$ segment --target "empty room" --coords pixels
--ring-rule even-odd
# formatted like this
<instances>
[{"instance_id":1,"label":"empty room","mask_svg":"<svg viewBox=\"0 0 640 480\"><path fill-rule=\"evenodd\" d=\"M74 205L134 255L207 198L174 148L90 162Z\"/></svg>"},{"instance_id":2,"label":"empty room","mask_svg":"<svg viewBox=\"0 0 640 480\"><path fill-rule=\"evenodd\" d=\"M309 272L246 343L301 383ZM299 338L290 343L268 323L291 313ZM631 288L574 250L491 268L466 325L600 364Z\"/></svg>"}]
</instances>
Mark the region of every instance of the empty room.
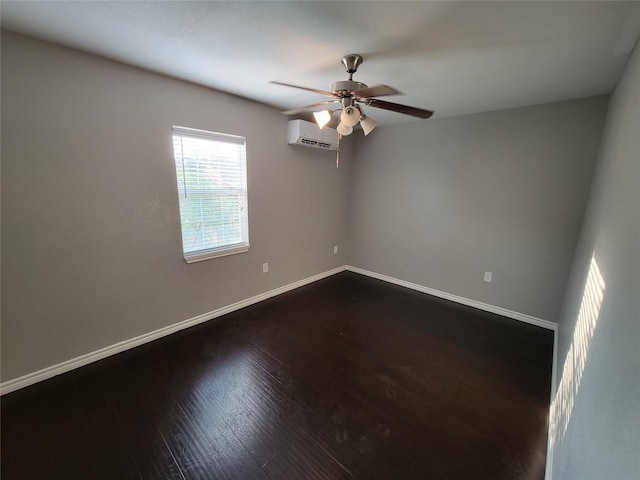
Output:
<instances>
[{"instance_id":1,"label":"empty room","mask_svg":"<svg viewBox=\"0 0 640 480\"><path fill-rule=\"evenodd\" d=\"M321 479L634 480L640 476L640 2L168 1L1 1L1 320L0 324L1 476L5 479Z\"/></svg>"}]
</instances>

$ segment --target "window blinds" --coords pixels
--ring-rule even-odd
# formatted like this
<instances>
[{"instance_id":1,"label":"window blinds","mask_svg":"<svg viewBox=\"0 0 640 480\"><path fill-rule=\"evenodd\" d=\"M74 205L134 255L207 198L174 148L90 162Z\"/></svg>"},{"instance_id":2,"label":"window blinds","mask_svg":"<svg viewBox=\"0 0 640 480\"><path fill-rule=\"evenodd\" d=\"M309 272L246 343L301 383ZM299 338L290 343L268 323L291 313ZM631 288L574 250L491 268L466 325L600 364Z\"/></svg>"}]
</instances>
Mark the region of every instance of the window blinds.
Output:
<instances>
[{"instance_id":1,"label":"window blinds","mask_svg":"<svg viewBox=\"0 0 640 480\"><path fill-rule=\"evenodd\" d=\"M247 250L249 245L248 240L246 162L245 138L236 136L179 127L173 127L173 142L182 229L183 252L187 261L195 261Z\"/></svg>"}]
</instances>

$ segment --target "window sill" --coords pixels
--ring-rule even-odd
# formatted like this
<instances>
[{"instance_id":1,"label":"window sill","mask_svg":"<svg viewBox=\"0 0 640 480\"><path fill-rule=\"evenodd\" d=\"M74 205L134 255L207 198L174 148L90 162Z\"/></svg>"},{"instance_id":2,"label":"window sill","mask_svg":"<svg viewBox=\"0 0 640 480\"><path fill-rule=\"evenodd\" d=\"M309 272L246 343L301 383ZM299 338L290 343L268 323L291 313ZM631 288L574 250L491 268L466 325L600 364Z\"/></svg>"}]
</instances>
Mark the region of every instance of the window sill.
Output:
<instances>
[{"instance_id":1,"label":"window sill","mask_svg":"<svg viewBox=\"0 0 640 480\"><path fill-rule=\"evenodd\" d=\"M241 253L248 251L250 247L248 243L244 244L238 244L238 245L205 250L184 254L184 258L187 263L193 263L215 258Z\"/></svg>"}]
</instances>

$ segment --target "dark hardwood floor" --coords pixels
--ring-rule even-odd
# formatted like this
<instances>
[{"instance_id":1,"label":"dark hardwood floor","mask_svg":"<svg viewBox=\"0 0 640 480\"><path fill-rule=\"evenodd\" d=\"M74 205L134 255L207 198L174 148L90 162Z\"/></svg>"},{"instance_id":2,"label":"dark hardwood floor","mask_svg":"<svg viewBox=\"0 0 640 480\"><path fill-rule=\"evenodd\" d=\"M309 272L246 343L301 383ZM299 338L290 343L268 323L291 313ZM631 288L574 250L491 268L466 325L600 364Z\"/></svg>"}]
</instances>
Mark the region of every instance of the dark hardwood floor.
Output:
<instances>
[{"instance_id":1,"label":"dark hardwood floor","mask_svg":"<svg viewBox=\"0 0 640 480\"><path fill-rule=\"evenodd\" d=\"M2 397L1 479L370 479L544 479L553 339L553 332L351 273L345 272L236 312Z\"/></svg>"}]
</instances>

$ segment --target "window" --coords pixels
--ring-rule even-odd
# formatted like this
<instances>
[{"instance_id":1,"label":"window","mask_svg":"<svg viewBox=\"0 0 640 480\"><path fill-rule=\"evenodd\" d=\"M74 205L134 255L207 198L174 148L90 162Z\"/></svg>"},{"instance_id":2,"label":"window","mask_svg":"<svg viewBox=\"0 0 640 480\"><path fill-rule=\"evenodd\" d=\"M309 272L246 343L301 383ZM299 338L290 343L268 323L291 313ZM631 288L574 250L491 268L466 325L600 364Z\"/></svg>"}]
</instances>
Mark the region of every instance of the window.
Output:
<instances>
[{"instance_id":1,"label":"window","mask_svg":"<svg viewBox=\"0 0 640 480\"><path fill-rule=\"evenodd\" d=\"M173 127L173 145L177 177L182 233L183 252L185 260L190 263L249 250L247 203L246 154L244 137L230 135L180 127Z\"/></svg>"}]
</instances>

